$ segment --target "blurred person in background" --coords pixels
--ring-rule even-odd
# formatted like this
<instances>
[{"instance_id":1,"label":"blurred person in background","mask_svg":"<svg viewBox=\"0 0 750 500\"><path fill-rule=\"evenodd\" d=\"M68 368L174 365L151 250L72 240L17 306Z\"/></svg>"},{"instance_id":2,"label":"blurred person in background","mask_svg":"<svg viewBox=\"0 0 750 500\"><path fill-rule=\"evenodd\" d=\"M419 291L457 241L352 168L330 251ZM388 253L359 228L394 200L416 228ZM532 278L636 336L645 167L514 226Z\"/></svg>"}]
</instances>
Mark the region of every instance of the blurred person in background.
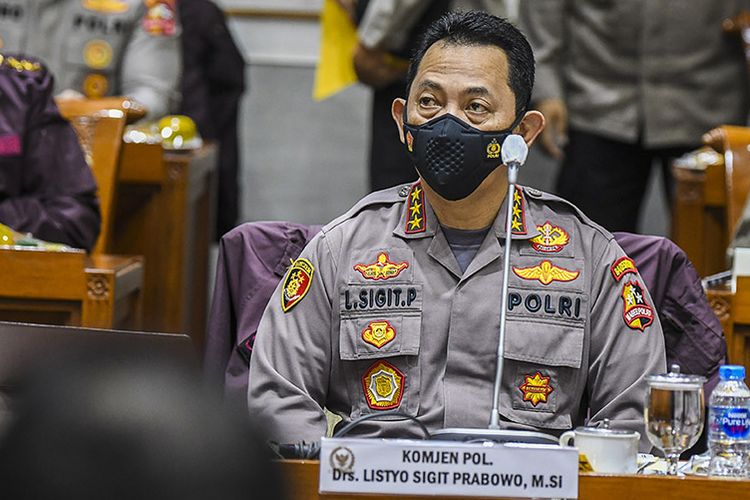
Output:
<instances>
[{"instance_id":1,"label":"blurred person in background","mask_svg":"<svg viewBox=\"0 0 750 500\"><path fill-rule=\"evenodd\" d=\"M746 124L748 109L748 83L746 63L739 37L722 32L722 21L750 8L749 0L643 0L624 2L609 0L526 0L520 2L519 23L534 48L538 75L533 97L534 105L547 117L548 124L540 139L546 152L563 161L557 183L558 194L572 202L608 230L634 232L654 160L660 161L668 198L671 194L672 177L669 168L672 159L700 146L702 134L720 124Z\"/></svg>"},{"instance_id":2,"label":"blurred person in background","mask_svg":"<svg viewBox=\"0 0 750 500\"><path fill-rule=\"evenodd\" d=\"M253 425L239 412L230 411L216 395L202 390L199 379L194 372L167 360L140 361L136 358L119 355L116 360L107 356L65 362L35 375L20 388L13 407L15 416L0 442L0 480L4 498L60 499L138 499L181 500L214 498L223 500L244 499L276 500L283 498L278 472L268 458L262 429Z\"/></svg>"},{"instance_id":3,"label":"blurred person in background","mask_svg":"<svg viewBox=\"0 0 750 500\"><path fill-rule=\"evenodd\" d=\"M239 214L239 165L238 120L240 103L245 87L245 60L230 34L223 11L211 0L180 0L178 11L182 28L183 75L181 82L182 96L181 113L194 119L203 139L218 142L219 150L218 181L218 204L216 216L216 234L217 238L230 230L236 225Z\"/></svg>"},{"instance_id":4,"label":"blurred person in background","mask_svg":"<svg viewBox=\"0 0 750 500\"><path fill-rule=\"evenodd\" d=\"M449 10L483 10L499 16L505 14L505 0L339 0L358 25L359 42L354 55L355 70L360 81L373 88L369 168L370 176L370 189L373 191L416 180L417 176L412 163L399 141L397 132L393 125L390 107L395 98L405 98L408 60L416 47L419 33L427 26Z\"/></svg>"},{"instance_id":5,"label":"blurred person in background","mask_svg":"<svg viewBox=\"0 0 750 500\"><path fill-rule=\"evenodd\" d=\"M32 233L34 237L89 250L93 248L100 230L100 217L96 183L86 162L76 134L71 125L61 117L53 97L54 80L52 74L37 60L3 53L0 58L0 163L0 222L21 233Z\"/></svg>"},{"instance_id":6,"label":"blurred person in background","mask_svg":"<svg viewBox=\"0 0 750 500\"><path fill-rule=\"evenodd\" d=\"M57 77L56 93L68 97L82 97L93 98L111 95L129 96L146 107L150 118L166 115L178 98L178 82L181 71L179 37L180 28L175 9L176 0L10 0L2 3L4 15L0 16L0 43L3 50L26 53L40 58Z\"/></svg>"}]
</instances>

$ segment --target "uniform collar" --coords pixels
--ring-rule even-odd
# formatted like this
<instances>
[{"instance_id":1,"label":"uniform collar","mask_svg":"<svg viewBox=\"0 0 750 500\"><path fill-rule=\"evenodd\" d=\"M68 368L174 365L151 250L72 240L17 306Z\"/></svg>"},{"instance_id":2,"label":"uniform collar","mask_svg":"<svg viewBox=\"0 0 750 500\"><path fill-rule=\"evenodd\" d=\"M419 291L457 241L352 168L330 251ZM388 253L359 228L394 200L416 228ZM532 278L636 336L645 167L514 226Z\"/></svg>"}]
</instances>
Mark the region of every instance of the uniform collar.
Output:
<instances>
[{"instance_id":1,"label":"uniform collar","mask_svg":"<svg viewBox=\"0 0 750 500\"><path fill-rule=\"evenodd\" d=\"M409 186L404 186L399 194L406 198L399 221L398 226L394 229L393 234L406 239L416 239L434 236L439 225L438 221L424 194L424 190L419 180ZM513 223L512 239L525 240L533 238L539 234L535 220L529 209L523 187L516 185L513 207L514 216ZM492 228L498 238L504 238L505 232L506 201L504 200Z\"/></svg>"}]
</instances>

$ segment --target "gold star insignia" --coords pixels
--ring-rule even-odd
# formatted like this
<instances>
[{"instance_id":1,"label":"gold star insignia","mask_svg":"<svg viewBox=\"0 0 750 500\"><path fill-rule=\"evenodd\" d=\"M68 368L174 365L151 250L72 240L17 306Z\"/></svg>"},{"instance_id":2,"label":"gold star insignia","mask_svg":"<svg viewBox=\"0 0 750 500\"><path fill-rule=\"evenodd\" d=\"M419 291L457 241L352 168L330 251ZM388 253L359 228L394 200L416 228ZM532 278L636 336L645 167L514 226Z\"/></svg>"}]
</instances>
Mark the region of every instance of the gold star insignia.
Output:
<instances>
[{"instance_id":1,"label":"gold star insignia","mask_svg":"<svg viewBox=\"0 0 750 500\"><path fill-rule=\"evenodd\" d=\"M514 191L514 200L515 202L519 202L521 201L521 197L518 191Z\"/></svg>"},{"instance_id":2,"label":"gold star insignia","mask_svg":"<svg viewBox=\"0 0 750 500\"><path fill-rule=\"evenodd\" d=\"M421 191L421 190L418 186L416 187L415 187L412 193L412 200L414 201L418 201Z\"/></svg>"},{"instance_id":3,"label":"gold star insignia","mask_svg":"<svg viewBox=\"0 0 750 500\"><path fill-rule=\"evenodd\" d=\"M416 203L410 207L411 214L409 215L413 217L417 216L421 213L421 209L422 205L420 203Z\"/></svg>"},{"instance_id":4,"label":"gold star insignia","mask_svg":"<svg viewBox=\"0 0 750 500\"><path fill-rule=\"evenodd\" d=\"M421 217L415 217L409 221L410 227L410 229L415 229L420 227L422 219Z\"/></svg>"},{"instance_id":5,"label":"gold star insignia","mask_svg":"<svg viewBox=\"0 0 750 500\"><path fill-rule=\"evenodd\" d=\"M514 220L511 222L512 228L512 230L516 231L516 230L520 231L521 230L521 226L520 221L516 220Z\"/></svg>"}]
</instances>

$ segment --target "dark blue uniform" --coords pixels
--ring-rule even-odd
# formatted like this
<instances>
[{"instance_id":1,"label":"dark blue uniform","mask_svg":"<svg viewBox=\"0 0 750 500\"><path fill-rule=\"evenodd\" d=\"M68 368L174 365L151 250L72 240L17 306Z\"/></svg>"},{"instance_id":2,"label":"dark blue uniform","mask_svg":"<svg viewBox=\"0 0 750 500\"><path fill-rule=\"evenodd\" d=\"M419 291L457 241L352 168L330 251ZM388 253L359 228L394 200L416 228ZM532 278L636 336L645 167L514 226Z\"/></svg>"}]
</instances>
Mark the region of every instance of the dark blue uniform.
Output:
<instances>
[{"instance_id":1,"label":"dark blue uniform","mask_svg":"<svg viewBox=\"0 0 750 500\"><path fill-rule=\"evenodd\" d=\"M43 65L36 60L0 54L0 222L20 232L31 232L35 237L91 250L94 245L100 229L100 219L95 180L86 162L74 130L61 116L53 98L53 77Z\"/></svg>"}]
</instances>

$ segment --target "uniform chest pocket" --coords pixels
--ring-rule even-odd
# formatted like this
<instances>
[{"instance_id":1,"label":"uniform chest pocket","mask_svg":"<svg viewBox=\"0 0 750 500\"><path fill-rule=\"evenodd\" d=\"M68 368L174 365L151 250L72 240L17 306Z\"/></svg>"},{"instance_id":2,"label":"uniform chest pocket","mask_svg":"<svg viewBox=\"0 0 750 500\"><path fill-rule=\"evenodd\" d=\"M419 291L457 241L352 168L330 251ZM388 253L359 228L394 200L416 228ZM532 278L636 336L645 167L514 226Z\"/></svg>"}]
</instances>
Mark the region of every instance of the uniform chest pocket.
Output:
<instances>
[{"instance_id":1,"label":"uniform chest pocket","mask_svg":"<svg viewBox=\"0 0 750 500\"><path fill-rule=\"evenodd\" d=\"M568 429L581 410L580 405L586 381L586 366L583 367L584 325L537 323L530 321L509 321L506 335L502 403L500 412L509 420L541 428L558 429Z\"/></svg>"},{"instance_id":2,"label":"uniform chest pocket","mask_svg":"<svg viewBox=\"0 0 750 500\"><path fill-rule=\"evenodd\" d=\"M419 396L420 378L418 358L421 332L421 312L388 313L384 311L379 313L356 314L343 317L340 322L339 354L346 380L348 394L352 409L351 418L355 419L362 415L387 410L395 410L415 416L419 408Z\"/></svg>"}]
</instances>

